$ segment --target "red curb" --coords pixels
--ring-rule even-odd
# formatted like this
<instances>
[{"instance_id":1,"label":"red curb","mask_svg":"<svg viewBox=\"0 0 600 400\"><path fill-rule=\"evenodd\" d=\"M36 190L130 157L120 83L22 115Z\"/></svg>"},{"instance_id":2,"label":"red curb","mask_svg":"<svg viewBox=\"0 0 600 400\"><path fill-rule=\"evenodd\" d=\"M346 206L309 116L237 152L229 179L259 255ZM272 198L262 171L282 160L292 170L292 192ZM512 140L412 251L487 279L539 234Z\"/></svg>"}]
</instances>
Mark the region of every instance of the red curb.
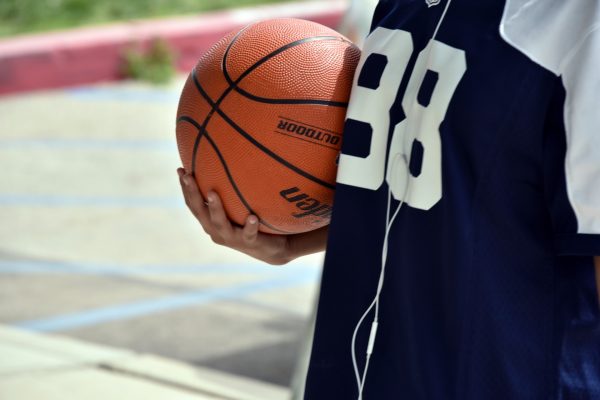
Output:
<instances>
[{"instance_id":1,"label":"red curb","mask_svg":"<svg viewBox=\"0 0 600 400\"><path fill-rule=\"evenodd\" d=\"M146 45L151 39L164 38L178 54L177 69L187 72L194 66L200 56L214 43L227 33L257 20L281 17L290 17L311 20L333 28L337 27L346 8L346 2L342 0L301 2L272 6L263 6L205 14L196 17L174 18L159 20L146 20L113 25L107 27L78 29L60 32L24 36L0 40L0 94L12 93L77 85L122 79L119 70L124 49L133 44Z\"/></svg>"}]
</instances>

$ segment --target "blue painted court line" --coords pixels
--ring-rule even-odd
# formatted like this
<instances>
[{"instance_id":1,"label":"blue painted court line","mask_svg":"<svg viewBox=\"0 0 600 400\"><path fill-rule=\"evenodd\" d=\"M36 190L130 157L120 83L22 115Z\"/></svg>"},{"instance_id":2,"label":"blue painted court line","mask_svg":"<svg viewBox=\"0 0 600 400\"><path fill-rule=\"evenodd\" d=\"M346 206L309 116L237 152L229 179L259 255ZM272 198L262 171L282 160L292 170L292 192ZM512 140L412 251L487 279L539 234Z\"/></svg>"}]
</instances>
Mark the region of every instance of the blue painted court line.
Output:
<instances>
[{"instance_id":1,"label":"blue painted court line","mask_svg":"<svg viewBox=\"0 0 600 400\"><path fill-rule=\"evenodd\" d=\"M63 195L34 195L12 194L0 194L0 206L52 207L90 207L119 208L155 208L178 209L185 208L183 196L163 197L120 196L81 196L73 195L69 196Z\"/></svg>"},{"instance_id":2,"label":"blue painted court line","mask_svg":"<svg viewBox=\"0 0 600 400\"><path fill-rule=\"evenodd\" d=\"M178 103L180 93L170 89L145 89L141 90L129 89L125 89L122 87L82 87L80 88L70 89L64 90L67 94L79 100L102 101L136 102L157 103Z\"/></svg>"},{"instance_id":3,"label":"blue painted court line","mask_svg":"<svg viewBox=\"0 0 600 400\"><path fill-rule=\"evenodd\" d=\"M314 282L313 277L306 274L283 274L284 276L272 279L222 288L192 291L172 296L89 310L42 319L18 322L11 325L26 329L43 332L65 331L109 322L123 320L187 307L207 304L230 299L239 299L256 293L292 287Z\"/></svg>"},{"instance_id":4,"label":"blue painted court line","mask_svg":"<svg viewBox=\"0 0 600 400\"><path fill-rule=\"evenodd\" d=\"M174 133L170 139L114 139L92 138L8 138L0 139L0 150L10 149L29 150L35 150L39 149L48 150L116 150L139 151L167 151L177 155L177 147Z\"/></svg>"},{"instance_id":5,"label":"blue painted court line","mask_svg":"<svg viewBox=\"0 0 600 400\"><path fill-rule=\"evenodd\" d=\"M236 303L238 304L261 309L289 315L295 315L303 317L304 313L298 310L291 307L287 307L284 305L279 305L264 301L258 301L251 299L236 299Z\"/></svg>"},{"instance_id":6,"label":"blue painted court line","mask_svg":"<svg viewBox=\"0 0 600 400\"><path fill-rule=\"evenodd\" d=\"M223 264L192 264L186 265L172 264L127 265L92 263L78 263L58 261L18 260L0 260L0 274L59 274L105 276L129 276L152 275L168 275L187 274L191 275L212 274L249 274L262 276L269 275L278 275L282 273L302 273L312 277L316 281L319 275L320 266L315 264L305 264L294 263L284 266L276 267L261 263Z\"/></svg>"}]
</instances>

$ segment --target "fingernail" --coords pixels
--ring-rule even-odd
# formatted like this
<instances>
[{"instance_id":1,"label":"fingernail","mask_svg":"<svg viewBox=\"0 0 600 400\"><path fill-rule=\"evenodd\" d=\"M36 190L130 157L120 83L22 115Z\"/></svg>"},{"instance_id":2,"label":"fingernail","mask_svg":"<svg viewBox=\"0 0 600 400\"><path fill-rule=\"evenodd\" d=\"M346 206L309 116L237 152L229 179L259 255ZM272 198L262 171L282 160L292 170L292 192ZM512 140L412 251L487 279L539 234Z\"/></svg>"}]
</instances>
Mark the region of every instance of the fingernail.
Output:
<instances>
[{"instance_id":1,"label":"fingernail","mask_svg":"<svg viewBox=\"0 0 600 400\"><path fill-rule=\"evenodd\" d=\"M209 203L211 203L215 201L215 194L213 192L209 192L208 194L207 192L207 199Z\"/></svg>"},{"instance_id":2,"label":"fingernail","mask_svg":"<svg viewBox=\"0 0 600 400\"><path fill-rule=\"evenodd\" d=\"M257 223L258 221L257 217L255 216L250 216L248 219L248 223L253 225Z\"/></svg>"},{"instance_id":3,"label":"fingernail","mask_svg":"<svg viewBox=\"0 0 600 400\"><path fill-rule=\"evenodd\" d=\"M189 186L191 183L191 177L188 175L184 175L182 178L183 181L186 186Z\"/></svg>"}]
</instances>

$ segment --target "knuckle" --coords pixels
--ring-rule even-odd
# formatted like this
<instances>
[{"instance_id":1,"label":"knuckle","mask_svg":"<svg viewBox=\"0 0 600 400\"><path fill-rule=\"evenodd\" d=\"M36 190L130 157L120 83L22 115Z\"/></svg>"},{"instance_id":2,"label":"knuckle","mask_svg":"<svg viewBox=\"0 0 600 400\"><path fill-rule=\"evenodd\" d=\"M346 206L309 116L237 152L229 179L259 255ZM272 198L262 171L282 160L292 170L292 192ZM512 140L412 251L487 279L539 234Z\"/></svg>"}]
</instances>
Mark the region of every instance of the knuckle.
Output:
<instances>
[{"instance_id":1,"label":"knuckle","mask_svg":"<svg viewBox=\"0 0 600 400\"><path fill-rule=\"evenodd\" d=\"M222 245L225 243L224 239L220 235L213 233L209 235L210 236L212 240L215 244Z\"/></svg>"},{"instance_id":2,"label":"knuckle","mask_svg":"<svg viewBox=\"0 0 600 400\"><path fill-rule=\"evenodd\" d=\"M201 202L200 202L196 200L196 201L191 202L192 206L192 208L198 212L198 213L203 209L202 206Z\"/></svg>"},{"instance_id":3,"label":"knuckle","mask_svg":"<svg viewBox=\"0 0 600 400\"><path fill-rule=\"evenodd\" d=\"M222 222L218 220L213 220L215 219L211 220L213 226L216 230L221 232L224 230L224 226Z\"/></svg>"}]
</instances>

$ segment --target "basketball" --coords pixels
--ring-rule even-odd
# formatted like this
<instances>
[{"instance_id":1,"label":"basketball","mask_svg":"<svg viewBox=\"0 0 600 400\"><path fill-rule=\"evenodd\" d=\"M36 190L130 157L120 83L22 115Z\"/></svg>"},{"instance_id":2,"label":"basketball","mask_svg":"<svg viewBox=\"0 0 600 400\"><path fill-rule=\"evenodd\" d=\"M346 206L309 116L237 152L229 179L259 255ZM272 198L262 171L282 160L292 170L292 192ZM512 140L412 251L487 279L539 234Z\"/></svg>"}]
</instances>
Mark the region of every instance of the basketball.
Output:
<instances>
[{"instance_id":1,"label":"basketball","mask_svg":"<svg viewBox=\"0 0 600 400\"><path fill-rule=\"evenodd\" d=\"M360 57L360 50L343 36L331 29L313 22L295 19L276 19L254 23L221 39L201 58L189 76L182 91L177 112L176 138L183 166L188 173L192 172L204 197L211 190L220 195L227 215L236 224L243 226L248 215L253 214L259 218L259 231L274 234L292 234L310 231L328 225L331 216L338 157L341 149L344 121L355 69Z\"/></svg>"}]
</instances>

